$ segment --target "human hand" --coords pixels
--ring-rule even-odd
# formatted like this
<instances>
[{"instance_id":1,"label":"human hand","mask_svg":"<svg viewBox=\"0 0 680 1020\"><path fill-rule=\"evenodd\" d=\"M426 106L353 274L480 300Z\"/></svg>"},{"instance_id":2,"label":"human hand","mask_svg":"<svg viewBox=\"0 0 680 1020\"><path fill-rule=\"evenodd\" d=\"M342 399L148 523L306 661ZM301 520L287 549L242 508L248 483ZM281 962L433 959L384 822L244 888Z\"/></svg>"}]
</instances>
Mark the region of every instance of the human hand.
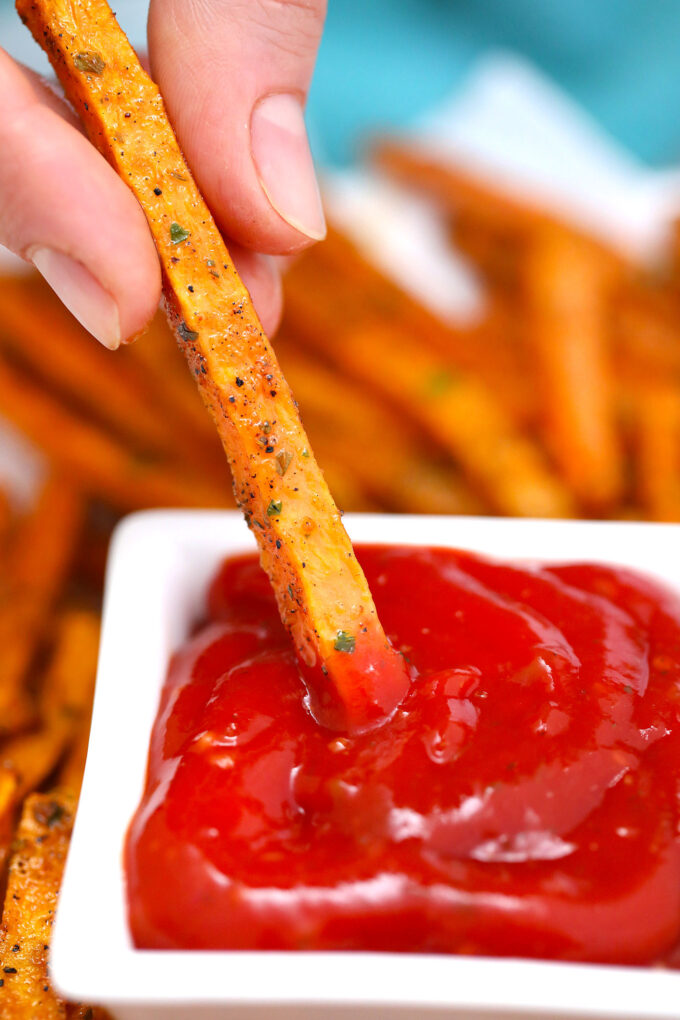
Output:
<instances>
[{"instance_id":1,"label":"human hand","mask_svg":"<svg viewBox=\"0 0 680 1020\"><path fill-rule=\"evenodd\" d=\"M325 223L302 115L325 15L324 0L151 0L148 27L150 63L184 152L255 303L266 330L273 331L280 315L281 299L279 272L269 255L293 253L324 236ZM74 112L44 81L0 50L0 153L0 243L34 264L79 321L111 350L143 329L157 308L161 288L160 266L143 212L121 179L84 136Z\"/></svg>"}]
</instances>

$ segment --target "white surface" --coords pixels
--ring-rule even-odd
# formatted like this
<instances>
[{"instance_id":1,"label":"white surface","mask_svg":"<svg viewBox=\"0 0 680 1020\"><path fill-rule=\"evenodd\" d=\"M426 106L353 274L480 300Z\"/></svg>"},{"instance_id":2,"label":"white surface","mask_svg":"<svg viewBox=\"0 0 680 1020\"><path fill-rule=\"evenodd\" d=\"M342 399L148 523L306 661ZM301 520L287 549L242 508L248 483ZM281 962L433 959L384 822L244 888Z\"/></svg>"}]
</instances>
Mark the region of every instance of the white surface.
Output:
<instances>
[{"instance_id":1,"label":"white surface","mask_svg":"<svg viewBox=\"0 0 680 1020\"><path fill-rule=\"evenodd\" d=\"M610 138L580 107L528 62L510 53L490 53L479 61L463 88L402 134L405 139L441 161L470 171L502 192L537 205L593 234L634 260L655 261L665 250L673 221L680 211L680 170L651 171ZM385 177L351 169L329 176L324 192L331 215L385 273L447 320L463 324L474 320L483 308L483 299L473 273L452 253L435 206L408 191L387 185Z\"/></svg>"},{"instance_id":2,"label":"white surface","mask_svg":"<svg viewBox=\"0 0 680 1020\"><path fill-rule=\"evenodd\" d=\"M647 1020L678 1017L680 1010L680 972L461 957L351 953L158 952L134 950L127 931L121 854L125 833L142 791L150 732L170 653L181 643L201 613L205 585L226 553L254 548L254 541L236 512L157 511L134 515L119 527L111 551L90 749L80 803L60 901L52 948L52 973L56 986L70 999L105 1003L118 1018L167 1017L199 1018L238 1017L283 1019L303 1016L409 1018L444 1016L461 1020L520 1017ZM500 556L569 561L588 559L638 567L680 588L680 563L668 551L679 546L680 526L639 524L366 515L348 515L345 520L353 540L456 545Z\"/></svg>"},{"instance_id":3,"label":"white surface","mask_svg":"<svg viewBox=\"0 0 680 1020\"><path fill-rule=\"evenodd\" d=\"M383 176L362 169L345 171L324 175L324 201L332 221L345 230L367 257L406 292L425 304L444 320L462 324L472 324L481 318L486 307L482 286L471 266L457 255L451 244L447 224L435 206L412 191L399 187Z\"/></svg>"},{"instance_id":4,"label":"white surface","mask_svg":"<svg viewBox=\"0 0 680 1020\"><path fill-rule=\"evenodd\" d=\"M498 52L481 59L463 89L423 119L409 135L445 159L451 158L536 204L542 205L599 236L632 257L652 258L664 245L671 220L680 208L680 171L652 171L609 137L592 118L531 64L512 54Z\"/></svg>"}]
</instances>

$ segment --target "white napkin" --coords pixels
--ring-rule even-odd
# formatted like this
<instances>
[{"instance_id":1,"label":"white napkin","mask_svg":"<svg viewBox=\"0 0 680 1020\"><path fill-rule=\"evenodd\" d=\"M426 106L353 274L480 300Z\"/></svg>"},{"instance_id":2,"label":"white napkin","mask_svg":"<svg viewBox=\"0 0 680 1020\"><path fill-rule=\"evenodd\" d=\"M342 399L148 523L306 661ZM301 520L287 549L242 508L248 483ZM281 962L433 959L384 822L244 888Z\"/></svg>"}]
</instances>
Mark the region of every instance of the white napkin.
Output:
<instances>
[{"instance_id":1,"label":"white napkin","mask_svg":"<svg viewBox=\"0 0 680 1020\"><path fill-rule=\"evenodd\" d=\"M402 136L438 157L469 169L511 195L526 196L605 240L629 257L645 261L652 260L663 250L673 218L680 210L680 170L651 171L606 135L593 120L533 66L512 54L497 52L482 58L463 89L425 116ZM383 198L384 180L373 175L348 171L330 178L326 190L330 211L339 223L391 277L420 296L434 311L454 321L466 321L478 311L479 296L469 271L446 252L444 240L423 203L418 215L409 193L393 186Z\"/></svg>"}]
</instances>

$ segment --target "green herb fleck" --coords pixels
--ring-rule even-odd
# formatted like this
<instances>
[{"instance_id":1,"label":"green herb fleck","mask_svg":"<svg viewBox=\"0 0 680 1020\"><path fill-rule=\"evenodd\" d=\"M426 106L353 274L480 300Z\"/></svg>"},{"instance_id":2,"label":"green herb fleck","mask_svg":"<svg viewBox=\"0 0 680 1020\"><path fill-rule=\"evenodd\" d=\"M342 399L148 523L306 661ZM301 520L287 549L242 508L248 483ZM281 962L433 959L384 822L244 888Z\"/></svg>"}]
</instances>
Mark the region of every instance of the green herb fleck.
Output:
<instances>
[{"instance_id":1,"label":"green herb fleck","mask_svg":"<svg viewBox=\"0 0 680 1020\"><path fill-rule=\"evenodd\" d=\"M268 420L261 423L261 429L264 434L267 435L271 432L271 424Z\"/></svg>"},{"instance_id":2,"label":"green herb fleck","mask_svg":"<svg viewBox=\"0 0 680 1020\"><path fill-rule=\"evenodd\" d=\"M192 342L198 339L199 333L190 329L183 320L178 327L178 334L183 341Z\"/></svg>"},{"instance_id":3,"label":"green herb fleck","mask_svg":"<svg viewBox=\"0 0 680 1020\"><path fill-rule=\"evenodd\" d=\"M352 654L355 650L355 644L356 644L354 636L343 630L337 631L337 636L333 646L336 651Z\"/></svg>"},{"instance_id":4,"label":"green herb fleck","mask_svg":"<svg viewBox=\"0 0 680 1020\"><path fill-rule=\"evenodd\" d=\"M302 451L302 456L305 458L309 458L310 454L309 450L305 447Z\"/></svg>"},{"instance_id":5,"label":"green herb fleck","mask_svg":"<svg viewBox=\"0 0 680 1020\"><path fill-rule=\"evenodd\" d=\"M170 236L172 245L176 245L186 240L190 236L190 232L176 222L173 221L170 226Z\"/></svg>"},{"instance_id":6,"label":"green herb fleck","mask_svg":"<svg viewBox=\"0 0 680 1020\"><path fill-rule=\"evenodd\" d=\"M49 801L37 804L34 808L34 817L37 823L51 828L62 820L65 813L64 809L58 801Z\"/></svg>"},{"instance_id":7,"label":"green herb fleck","mask_svg":"<svg viewBox=\"0 0 680 1020\"><path fill-rule=\"evenodd\" d=\"M277 472L282 476L285 475L293 459L293 455L288 451L283 450L276 455Z\"/></svg>"},{"instance_id":8,"label":"green herb fleck","mask_svg":"<svg viewBox=\"0 0 680 1020\"><path fill-rule=\"evenodd\" d=\"M95 52L85 51L76 54L74 58L74 65L78 71L97 75L101 75L104 70L106 65L101 55Z\"/></svg>"},{"instance_id":9,"label":"green herb fleck","mask_svg":"<svg viewBox=\"0 0 680 1020\"><path fill-rule=\"evenodd\" d=\"M625 685L623 689L626 694L632 694L633 690L632 686L628 685Z\"/></svg>"},{"instance_id":10,"label":"green herb fleck","mask_svg":"<svg viewBox=\"0 0 680 1020\"><path fill-rule=\"evenodd\" d=\"M273 517L281 514L282 508L282 500L272 500L269 504L266 511L268 517Z\"/></svg>"},{"instance_id":11,"label":"green herb fleck","mask_svg":"<svg viewBox=\"0 0 680 1020\"><path fill-rule=\"evenodd\" d=\"M453 385L455 381L454 374L448 369L439 369L431 374L426 382L425 387L427 395L434 397L440 396L447 392Z\"/></svg>"}]
</instances>

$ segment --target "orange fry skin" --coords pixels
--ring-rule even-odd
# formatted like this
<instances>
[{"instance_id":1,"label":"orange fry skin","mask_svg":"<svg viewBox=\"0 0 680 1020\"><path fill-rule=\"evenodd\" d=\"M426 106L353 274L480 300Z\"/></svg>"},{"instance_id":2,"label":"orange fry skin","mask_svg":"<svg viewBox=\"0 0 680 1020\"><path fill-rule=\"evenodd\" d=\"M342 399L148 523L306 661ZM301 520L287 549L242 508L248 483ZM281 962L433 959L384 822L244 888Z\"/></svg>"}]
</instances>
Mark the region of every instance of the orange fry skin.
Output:
<instances>
[{"instance_id":1,"label":"orange fry skin","mask_svg":"<svg viewBox=\"0 0 680 1020\"><path fill-rule=\"evenodd\" d=\"M363 729L385 718L401 700L410 683L402 657L390 646L379 621L368 586L322 474L314 458L291 393L222 238L190 174L167 117L159 91L143 69L105 0L17 0L17 10L49 57L66 93L82 118L91 139L132 189L146 215L164 270L164 292L169 315L207 407L213 416L233 473L236 498L260 546L261 561L273 585L282 619L290 633L311 687L317 718L336 729Z\"/></svg>"},{"instance_id":2,"label":"orange fry skin","mask_svg":"<svg viewBox=\"0 0 680 1020\"><path fill-rule=\"evenodd\" d=\"M8 882L0 931L0 960L2 964L4 983L0 991L0 1015L8 1020L56 1020L67 1017L66 1006L52 991L47 968L49 945L57 898L73 823L74 801L70 795L58 791L51 794L34 794L25 801L11 857Z\"/></svg>"}]
</instances>

